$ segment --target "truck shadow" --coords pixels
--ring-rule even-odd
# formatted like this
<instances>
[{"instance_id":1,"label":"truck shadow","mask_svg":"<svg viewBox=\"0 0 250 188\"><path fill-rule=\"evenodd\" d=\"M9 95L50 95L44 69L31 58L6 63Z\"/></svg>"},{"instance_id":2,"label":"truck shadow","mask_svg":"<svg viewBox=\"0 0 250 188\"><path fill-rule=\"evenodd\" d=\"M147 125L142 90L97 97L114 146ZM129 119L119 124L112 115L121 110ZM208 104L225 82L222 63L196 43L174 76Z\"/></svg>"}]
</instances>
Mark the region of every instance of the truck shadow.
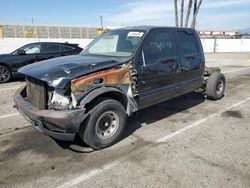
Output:
<instances>
[{"instance_id":1,"label":"truck shadow","mask_svg":"<svg viewBox=\"0 0 250 188\"><path fill-rule=\"evenodd\" d=\"M150 124L172 116L176 114L181 112L188 111L188 109L198 105L204 102L205 98L203 94L194 92L187 94L165 102L158 104L152 106L139 111L131 116L128 120L126 129L124 134L120 141L124 139L133 134L136 130L141 128L142 126L146 126ZM67 142L63 141L55 140L57 144L61 147L65 149L69 149L75 152L82 153L90 153L94 151L90 148L77 136L74 142Z\"/></svg>"},{"instance_id":2,"label":"truck shadow","mask_svg":"<svg viewBox=\"0 0 250 188\"><path fill-rule=\"evenodd\" d=\"M135 131L143 126L146 126L155 122L163 119L168 118L174 115L185 111L188 113L188 109L189 109L202 103L206 100L203 94L195 92L190 93L164 102L159 104L157 104L139 111L138 113L133 116L129 118L126 132L125 133L123 139L129 136L135 132Z\"/></svg>"}]
</instances>

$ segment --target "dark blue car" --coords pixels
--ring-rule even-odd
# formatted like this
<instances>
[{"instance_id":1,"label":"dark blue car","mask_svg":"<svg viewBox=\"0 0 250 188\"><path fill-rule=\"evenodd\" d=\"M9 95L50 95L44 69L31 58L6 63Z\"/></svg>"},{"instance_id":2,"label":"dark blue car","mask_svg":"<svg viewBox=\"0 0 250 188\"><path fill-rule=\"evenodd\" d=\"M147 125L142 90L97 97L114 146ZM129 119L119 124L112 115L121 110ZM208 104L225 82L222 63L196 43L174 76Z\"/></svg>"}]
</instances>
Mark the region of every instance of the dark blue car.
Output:
<instances>
[{"instance_id":1,"label":"dark blue car","mask_svg":"<svg viewBox=\"0 0 250 188\"><path fill-rule=\"evenodd\" d=\"M39 43L34 43L28 44L20 48L9 54L6 54L0 55L0 83L4 83L10 81L13 77L17 75L17 70L22 67L39 61L63 56L79 54L82 50L78 45L79 44L62 43L42 42L37 42Z\"/></svg>"}]
</instances>

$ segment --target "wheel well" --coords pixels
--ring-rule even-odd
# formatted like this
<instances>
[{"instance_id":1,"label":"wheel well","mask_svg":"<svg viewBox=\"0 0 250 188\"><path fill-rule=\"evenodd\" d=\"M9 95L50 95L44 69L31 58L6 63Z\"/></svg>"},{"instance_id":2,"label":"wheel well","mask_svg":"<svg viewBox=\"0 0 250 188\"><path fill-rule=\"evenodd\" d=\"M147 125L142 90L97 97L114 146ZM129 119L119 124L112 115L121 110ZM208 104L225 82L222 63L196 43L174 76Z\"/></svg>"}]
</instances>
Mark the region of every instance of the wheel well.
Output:
<instances>
[{"instance_id":1,"label":"wheel well","mask_svg":"<svg viewBox=\"0 0 250 188\"><path fill-rule=\"evenodd\" d=\"M127 97L122 93L114 91L109 91L111 92L102 93L104 94L99 95L88 103L85 104L85 108L87 109L86 112L87 112L93 108L101 99L112 99L116 100L121 103L124 107L124 108L126 112L128 105L127 107L128 102Z\"/></svg>"},{"instance_id":2,"label":"wheel well","mask_svg":"<svg viewBox=\"0 0 250 188\"><path fill-rule=\"evenodd\" d=\"M5 66L10 70L11 70L8 64L0 62L0 65Z\"/></svg>"}]
</instances>

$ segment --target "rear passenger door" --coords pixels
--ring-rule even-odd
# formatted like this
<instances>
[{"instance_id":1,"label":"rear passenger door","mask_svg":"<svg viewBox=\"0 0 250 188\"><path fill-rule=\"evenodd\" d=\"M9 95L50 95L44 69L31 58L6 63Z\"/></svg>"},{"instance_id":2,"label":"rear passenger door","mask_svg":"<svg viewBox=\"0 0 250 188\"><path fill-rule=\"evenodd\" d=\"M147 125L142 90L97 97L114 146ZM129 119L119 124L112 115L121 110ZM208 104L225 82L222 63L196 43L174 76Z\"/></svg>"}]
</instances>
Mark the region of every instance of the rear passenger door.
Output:
<instances>
[{"instance_id":1,"label":"rear passenger door","mask_svg":"<svg viewBox=\"0 0 250 188\"><path fill-rule=\"evenodd\" d=\"M40 56L37 57L37 61L39 61L53 58L61 56L60 55L60 45L56 44L44 43L46 44L42 44L42 47Z\"/></svg>"},{"instance_id":2,"label":"rear passenger door","mask_svg":"<svg viewBox=\"0 0 250 188\"><path fill-rule=\"evenodd\" d=\"M140 83L139 90L140 106L141 108L146 107L151 105L165 100L171 97L175 92L175 74L177 62L177 56L175 44L171 30L160 30L158 31L154 31L146 40L142 47L141 55L140 72Z\"/></svg>"},{"instance_id":3,"label":"rear passenger door","mask_svg":"<svg viewBox=\"0 0 250 188\"><path fill-rule=\"evenodd\" d=\"M183 94L194 90L200 87L202 83L203 79L204 61L203 55L200 46L198 37L196 33L192 30L178 30L176 33L177 38L179 47L180 62L177 68L176 76L177 84L177 90L179 94Z\"/></svg>"},{"instance_id":4,"label":"rear passenger door","mask_svg":"<svg viewBox=\"0 0 250 188\"><path fill-rule=\"evenodd\" d=\"M70 55L76 54L74 52L75 48L68 46L64 45L60 45L60 48L61 56Z\"/></svg>"}]
</instances>

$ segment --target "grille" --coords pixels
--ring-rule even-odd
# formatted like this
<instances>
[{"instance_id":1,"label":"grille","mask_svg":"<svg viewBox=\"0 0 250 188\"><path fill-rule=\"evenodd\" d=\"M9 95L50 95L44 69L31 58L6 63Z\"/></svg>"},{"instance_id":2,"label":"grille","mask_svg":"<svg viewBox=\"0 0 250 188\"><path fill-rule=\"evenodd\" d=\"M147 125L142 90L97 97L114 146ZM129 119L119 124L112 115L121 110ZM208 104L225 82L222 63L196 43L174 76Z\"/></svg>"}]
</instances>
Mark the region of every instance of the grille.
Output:
<instances>
[{"instance_id":1,"label":"grille","mask_svg":"<svg viewBox=\"0 0 250 188\"><path fill-rule=\"evenodd\" d=\"M40 110L48 109L47 108L47 84L44 82L34 78L28 77L26 77L26 85L27 83L26 89L27 95L27 99L32 105L36 107Z\"/></svg>"}]
</instances>

